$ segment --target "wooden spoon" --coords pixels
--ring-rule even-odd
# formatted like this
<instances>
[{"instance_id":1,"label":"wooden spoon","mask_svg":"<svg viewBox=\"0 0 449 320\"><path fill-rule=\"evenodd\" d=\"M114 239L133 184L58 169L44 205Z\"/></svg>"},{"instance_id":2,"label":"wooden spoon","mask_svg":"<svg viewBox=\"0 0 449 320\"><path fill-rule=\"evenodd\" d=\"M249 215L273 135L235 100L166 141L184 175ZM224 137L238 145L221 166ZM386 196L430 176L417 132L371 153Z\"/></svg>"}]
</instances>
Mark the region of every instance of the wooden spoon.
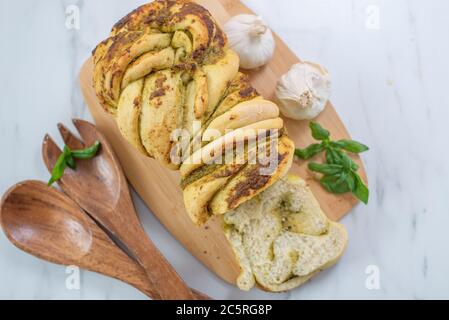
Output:
<instances>
[{"instance_id":1,"label":"wooden spoon","mask_svg":"<svg viewBox=\"0 0 449 320\"><path fill-rule=\"evenodd\" d=\"M135 287L153 299L159 299L158 290L149 282L145 270L120 249L97 224L70 199L65 194L38 181L26 181L15 185L9 189L2 199L0 210L0 222L7 237L15 246L28 253L37 257L57 264L72 265L118 279ZM206 299L207 297L196 293L198 299Z\"/></svg>"},{"instance_id":2,"label":"wooden spoon","mask_svg":"<svg viewBox=\"0 0 449 320\"><path fill-rule=\"evenodd\" d=\"M96 140L102 144L97 156L87 161L78 161L76 172L68 169L58 184L78 205L86 211L98 222L125 245L145 270L150 280L158 290L162 299L194 299L195 297L191 291L147 236L138 218L131 199L127 181L118 160L109 144L102 134L98 132L93 124L82 120L72 120L83 141L80 140L61 124L58 127L65 143L72 149L77 149L92 145ZM47 134L43 143L43 157L49 171L52 169L61 151Z\"/></svg>"}]
</instances>

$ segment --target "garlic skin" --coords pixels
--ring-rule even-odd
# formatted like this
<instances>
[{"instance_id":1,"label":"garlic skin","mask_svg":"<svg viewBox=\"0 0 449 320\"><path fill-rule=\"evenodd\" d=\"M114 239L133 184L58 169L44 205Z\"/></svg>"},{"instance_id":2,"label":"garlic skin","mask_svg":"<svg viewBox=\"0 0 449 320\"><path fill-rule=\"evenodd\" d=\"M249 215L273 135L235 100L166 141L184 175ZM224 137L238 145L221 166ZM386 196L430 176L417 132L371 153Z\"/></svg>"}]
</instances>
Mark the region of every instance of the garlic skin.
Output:
<instances>
[{"instance_id":1,"label":"garlic skin","mask_svg":"<svg viewBox=\"0 0 449 320\"><path fill-rule=\"evenodd\" d=\"M324 109L331 95L331 77L325 68L320 65L308 62L294 64L291 68L278 82L276 90L276 94L279 104L280 111L285 116L297 120L310 120L318 116Z\"/></svg>"},{"instance_id":2,"label":"garlic skin","mask_svg":"<svg viewBox=\"0 0 449 320\"><path fill-rule=\"evenodd\" d=\"M245 69L253 69L264 65L273 57L275 46L275 41L272 32L260 17L254 15L244 14L233 16L224 26L224 30L228 37L230 48L234 50L240 57L240 66Z\"/></svg>"}]
</instances>

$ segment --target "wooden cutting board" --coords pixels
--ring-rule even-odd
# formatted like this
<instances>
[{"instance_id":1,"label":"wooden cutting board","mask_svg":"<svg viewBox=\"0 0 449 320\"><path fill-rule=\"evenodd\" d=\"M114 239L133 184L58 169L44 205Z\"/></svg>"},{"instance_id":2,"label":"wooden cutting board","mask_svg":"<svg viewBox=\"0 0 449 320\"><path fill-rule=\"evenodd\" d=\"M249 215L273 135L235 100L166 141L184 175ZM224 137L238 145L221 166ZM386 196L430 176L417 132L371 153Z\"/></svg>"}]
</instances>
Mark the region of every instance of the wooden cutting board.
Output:
<instances>
[{"instance_id":1,"label":"wooden cutting board","mask_svg":"<svg viewBox=\"0 0 449 320\"><path fill-rule=\"evenodd\" d=\"M179 174L164 168L155 161L140 154L129 144L122 137L113 118L103 110L97 99L91 83L93 65L90 58L83 66L80 73L80 84L86 102L89 107L98 128L107 138L112 145L120 160L126 175L132 185L152 211L166 228L197 258L208 268L224 280L234 284L240 270L233 253L222 231L222 217L214 217L204 227L197 227L190 220L184 208L182 194L179 184L180 178ZM262 69L249 72L253 86L265 97L273 100L277 81L295 63L300 61L276 34L276 50L273 58L269 64ZM333 220L338 220L351 210L358 202L352 195L336 196L328 193L315 181L312 173L308 171L306 162L295 160L291 172L300 176L307 180L311 189L318 200L324 212ZM198 0L197 2L207 8L222 26L232 16L243 13L253 13L238 0ZM325 109L316 120L331 132L333 139L350 138L348 133L330 102ZM296 121L285 119L289 135L294 141L297 147L304 147L313 142L307 121ZM361 166L360 173L363 179L367 181L363 165L358 156L354 160Z\"/></svg>"}]
</instances>

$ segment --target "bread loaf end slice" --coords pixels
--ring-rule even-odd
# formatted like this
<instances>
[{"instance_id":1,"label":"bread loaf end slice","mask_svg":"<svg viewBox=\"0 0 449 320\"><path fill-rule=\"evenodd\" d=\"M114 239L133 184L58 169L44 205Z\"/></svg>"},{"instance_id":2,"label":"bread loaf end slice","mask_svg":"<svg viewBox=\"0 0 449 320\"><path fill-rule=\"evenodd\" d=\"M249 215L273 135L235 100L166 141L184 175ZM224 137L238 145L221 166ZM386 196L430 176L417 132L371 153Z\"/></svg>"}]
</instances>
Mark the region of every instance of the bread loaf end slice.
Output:
<instances>
[{"instance_id":1,"label":"bread loaf end slice","mask_svg":"<svg viewBox=\"0 0 449 320\"><path fill-rule=\"evenodd\" d=\"M268 291L279 292L292 289L305 283L319 272L334 265L342 255L347 245L347 232L341 224L329 220L322 211L318 203L304 180L296 176L288 175L257 196L231 211L224 216L226 235L235 253L241 268L241 273L237 280L237 286L243 290L248 290L257 285Z\"/></svg>"}]
</instances>

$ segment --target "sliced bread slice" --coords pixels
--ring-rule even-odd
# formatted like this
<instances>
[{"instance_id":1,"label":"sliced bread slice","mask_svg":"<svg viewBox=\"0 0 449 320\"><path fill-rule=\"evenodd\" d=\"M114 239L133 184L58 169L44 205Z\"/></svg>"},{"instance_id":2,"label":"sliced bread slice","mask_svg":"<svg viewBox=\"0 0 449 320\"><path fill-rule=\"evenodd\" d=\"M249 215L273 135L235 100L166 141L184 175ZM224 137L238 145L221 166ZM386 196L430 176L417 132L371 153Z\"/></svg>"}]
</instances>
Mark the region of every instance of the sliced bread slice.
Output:
<instances>
[{"instance_id":1,"label":"sliced bread slice","mask_svg":"<svg viewBox=\"0 0 449 320\"><path fill-rule=\"evenodd\" d=\"M224 216L226 235L235 253L241 267L241 273L237 280L237 285L243 290L248 290L257 284L265 290L275 292L285 291L299 286L306 282L320 271L329 267L336 263L342 254L347 244L347 233L341 224L330 221L321 210L318 203L304 181L296 176L289 175L277 182L254 198L244 203Z\"/></svg>"}]
</instances>

